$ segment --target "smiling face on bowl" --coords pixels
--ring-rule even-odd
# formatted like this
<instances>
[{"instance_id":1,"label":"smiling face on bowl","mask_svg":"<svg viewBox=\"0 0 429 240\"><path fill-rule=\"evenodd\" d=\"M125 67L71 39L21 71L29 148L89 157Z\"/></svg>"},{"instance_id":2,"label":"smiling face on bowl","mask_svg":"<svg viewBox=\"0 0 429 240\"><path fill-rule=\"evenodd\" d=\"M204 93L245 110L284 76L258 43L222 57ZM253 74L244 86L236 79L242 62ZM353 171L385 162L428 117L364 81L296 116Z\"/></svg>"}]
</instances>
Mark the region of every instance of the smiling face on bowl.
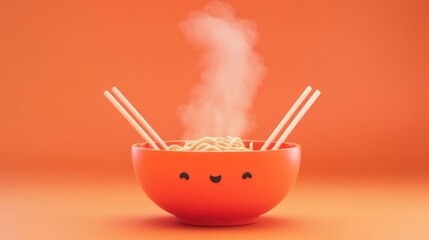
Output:
<instances>
[{"instance_id":1,"label":"smiling face on bowl","mask_svg":"<svg viewBox=\"0 0 429 240\"><path fill-rule=\"evenodd\" d=\"M134 144L132 154L135 173L144 191L157 205L180 218L207 219L235 219L256 217L271 209L281 201L294 183L298 173L300 158L300 149L298 145L284 143L281 149L272 151L220 152L191 152L163 151L150 149L146 144ZM263 142L254 142L255 149L260 148ZM184 144L179 142L174 143Z\"/></svg>"}]
</instances>

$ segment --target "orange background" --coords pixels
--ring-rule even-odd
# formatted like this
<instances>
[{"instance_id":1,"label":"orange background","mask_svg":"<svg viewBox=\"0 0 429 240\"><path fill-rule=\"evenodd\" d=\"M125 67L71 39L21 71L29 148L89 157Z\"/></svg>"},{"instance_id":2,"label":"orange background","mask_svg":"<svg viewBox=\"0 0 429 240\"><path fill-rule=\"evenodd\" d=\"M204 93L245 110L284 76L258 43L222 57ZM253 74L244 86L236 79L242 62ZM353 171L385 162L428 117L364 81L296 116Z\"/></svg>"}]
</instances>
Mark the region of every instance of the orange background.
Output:
<instances>
[{"instance_id":1,"label":"orange background","mask_svg":"<svg viewBox=\"0 0 429 240\"><path fill-rule=\"evenodd\" d=\"M69 179L98 179L97 174L108 173L110 178L133 177L130 156L130 144L143 141L103 96L103 90L116 86L122 91L164 139L176 139L181 136L182 128L176 116L177 107L187 101L191 86L199 80L199 52L187 43L176 26L192 11L201 9L209 1L103 1L3 0L0 5L0 176L23 174L44 179L55 179L65 175ZM353 175L370 175L383 179L385 175L402 176L427 176L429 172L428 138L429 134L429 100L427 92L429 85L429 18L427 1L385 1L381 0L349 1L282 1L230 0L239 17L254 19L262 39L257 49L264 59L268 73L253 104L258 126L249 138L265 140L307 84L321 90L322 94L288 139L303 145L303 158L301 172L302 176L341 176L344 180ZM59 186L33 185L37 189L44 189L38 197L39 201L56 199L66 206L70 200L59 180ZM17 201L35 191L12 192L15 180L2 180L3 194L10 194L10 201L0 202L0 206L11 206L14 201L17 210L28 203ZM96 191L83 188L83 199L98 202ZM418 192L408 199L404 199L408 204L422 197ZM311 191L318 188L309 181L308 188L297 188ZM296 197L308 197L309 205L313 196L307 192ZM100 196L108 198L116 193L105 191ZM395 210L380 209L379 217ZM341 217L328 215L324 216L344 223ZM25 213L36 212L43 204L37 205ZM378 198L374 194L374 201L383 201L390 198L385 196ZM345 187L329 196L340 196ZM21 189L35 189L24 182ZM383 184L380 185L374 192L383 192ZM389 190L389 196L396 196L395 190ZM81 185L73 185L77 193ZM88 206L87 212L97 211ZM362 184L355 189L366 189ZM364 217L355 219L362 223Z\"/></svg>"},{"instance_id":2,"label":"orange background","mask_svg":"<svg viewBox=\"0 0 429 240\"><path fill-rule=\"evenodd\" d=\"M200 9L209 1L183 1L179 4L169 1L32 1L4 1L0 8L1 126L1 170L117 171L130 172L130 145L142 140L102 95L104 90L117 85L164 139L178 139L183 129L176 116L177 106L186 103L192 84L199 81L199 52L185 41L177 26L191 11ZM379 172L429 172L429 153L426 139L429 132L429 99L426 92L429 85L428 59L429 44L427 4L423 1L305 1L236 1L228 1L234 6L239 17L253 19L257 24L262 39L257 49L264 59L269 72L253 104L258 126L250 137L256 139L265 139L306 86L310 85L321 90L323 94L287 140L303 144L303 171L310 173Z\"/></svg>"}]
</instances>

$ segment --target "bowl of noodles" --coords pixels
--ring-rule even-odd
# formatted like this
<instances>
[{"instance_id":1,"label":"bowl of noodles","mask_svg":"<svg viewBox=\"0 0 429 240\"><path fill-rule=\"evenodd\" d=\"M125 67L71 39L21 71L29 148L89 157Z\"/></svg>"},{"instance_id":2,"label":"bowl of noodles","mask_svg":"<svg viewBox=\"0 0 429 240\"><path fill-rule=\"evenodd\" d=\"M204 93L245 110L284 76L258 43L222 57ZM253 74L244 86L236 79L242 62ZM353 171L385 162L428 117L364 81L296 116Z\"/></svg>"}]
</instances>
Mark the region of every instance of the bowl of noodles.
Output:
<instances>
[{"instance_id":1,"label":"bowl of noodles","mask_svg":"<svg viewBox=\"0 0 429 240\"><path fill-rule=\"evenodd\" d=\"M191 141L165 141L170 150L156 150L147 142L132 145L132 157L135 174L143 190L152 201L166 211L174 215L180 223L203 226L230 226L251 224L257 221L260 216L273 208L282 201L294 184L298 174L301 155L300 145L293 143L282 143L279 149L273 150L260 150L265 141L250 141L230 137L226 138L207 137Z\"/></svg>"}]
</instances>

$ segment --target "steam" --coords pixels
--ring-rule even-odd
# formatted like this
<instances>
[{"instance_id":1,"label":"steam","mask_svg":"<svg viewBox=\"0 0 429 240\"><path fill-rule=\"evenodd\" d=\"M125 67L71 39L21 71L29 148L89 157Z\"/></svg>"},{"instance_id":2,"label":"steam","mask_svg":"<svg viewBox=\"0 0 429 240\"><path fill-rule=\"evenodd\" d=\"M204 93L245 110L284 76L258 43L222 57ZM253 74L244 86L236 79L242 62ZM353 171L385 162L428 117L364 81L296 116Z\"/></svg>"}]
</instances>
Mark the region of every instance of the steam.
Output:
<instances>
[{"instance_id":1,"label":"steam","mask_svg":"<svg viewBox=\"0 0 429 240\"><path fill-rule=\"evenodd\" d=\"M201 56L202 67L201 82L195 85L190 95L190 99L188 103L179 107L178 114L185 130L183 138L188 139L193 139L205 136L237 136L241 137L255 126L251 111L253 106L253 100L257 92L257 89L266 73L266 69L261 58L253 48L259 40L255 24L251 21L235 17L234 9L230 5L217 1L213 1L204 7L202 11L192 12L184 22L180 23L179 27L189 42L202 51Z\"/></svg>"}]
</instances>

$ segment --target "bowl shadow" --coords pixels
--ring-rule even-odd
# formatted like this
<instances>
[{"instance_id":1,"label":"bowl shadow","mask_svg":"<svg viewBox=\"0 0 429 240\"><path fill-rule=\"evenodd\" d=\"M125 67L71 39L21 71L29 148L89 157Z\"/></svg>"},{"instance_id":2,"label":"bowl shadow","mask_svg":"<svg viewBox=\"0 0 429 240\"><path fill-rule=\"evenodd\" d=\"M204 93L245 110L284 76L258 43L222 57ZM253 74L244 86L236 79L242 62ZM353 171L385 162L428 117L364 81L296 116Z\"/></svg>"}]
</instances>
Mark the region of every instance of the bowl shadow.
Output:
<instances>
[{"instance_id":1,"label":"bowl shadow","mask_svg":"<svg viewBox=\"0 0 429 240\"><path fill-rule=\"evenodd\" d=\"M233 232L246 231L257 231L261 230L265 231L270 230L274 231L278 230L287 231L292 231L304 228L305 221L295 218L287 218L279 216L261 216L259 220L255 223L247 225L237 226L215 227L196 226L183 224L177 221L174 216L164 215L159 216L141 217L131 217L120 219L115 222L116 227L132 231L159 230L193 231L211 232L212 231L229 231Z\"/></svg>"}]
</instances>

